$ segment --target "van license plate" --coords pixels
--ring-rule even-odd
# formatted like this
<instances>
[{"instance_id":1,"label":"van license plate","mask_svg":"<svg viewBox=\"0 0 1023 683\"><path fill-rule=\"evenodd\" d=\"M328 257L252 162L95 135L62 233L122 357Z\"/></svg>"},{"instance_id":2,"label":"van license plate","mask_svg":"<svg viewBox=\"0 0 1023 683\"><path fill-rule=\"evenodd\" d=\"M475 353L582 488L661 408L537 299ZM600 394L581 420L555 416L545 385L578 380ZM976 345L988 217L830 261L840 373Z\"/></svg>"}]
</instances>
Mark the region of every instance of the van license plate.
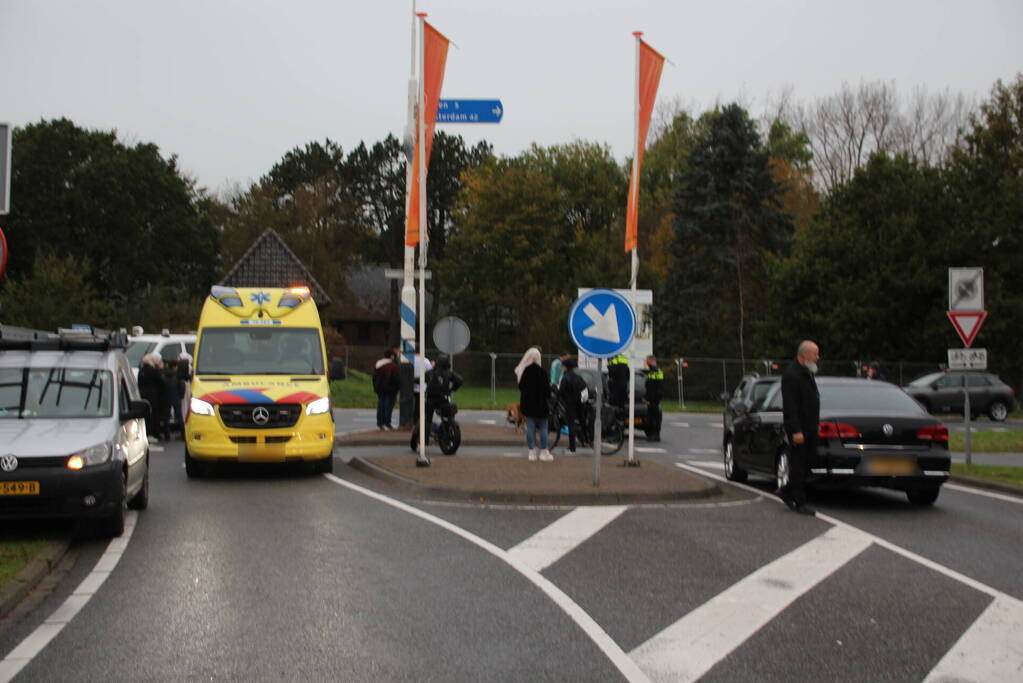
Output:
<instances>
[{"instance_id":1,"label":"van license plate","mask_svg":"<svg viewBox=\"0 0 1023 683\"><path fill-rule=\"evenodd\" d=\"M40 492L40 483L37 481L6 481L0 483L0 495L38 495Z\"/></svg>"}]
</instances>

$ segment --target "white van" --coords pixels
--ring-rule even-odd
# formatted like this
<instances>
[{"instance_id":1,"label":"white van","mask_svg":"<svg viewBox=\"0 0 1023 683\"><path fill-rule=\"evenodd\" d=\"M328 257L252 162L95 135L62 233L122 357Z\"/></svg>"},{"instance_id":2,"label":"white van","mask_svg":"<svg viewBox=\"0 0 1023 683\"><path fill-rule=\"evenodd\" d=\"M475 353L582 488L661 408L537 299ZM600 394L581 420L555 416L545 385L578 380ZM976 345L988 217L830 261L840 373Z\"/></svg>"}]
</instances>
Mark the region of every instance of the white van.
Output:
<instances>
[{"instance_id":1,"label":"white van","mask_svg":"<svg viewBox=\"0 0 1023 683\"><path fill-rule=\"evenodd\" d=\"M129 342L125 352L137 380L143 356L152 353L158 353L164 360L175 358L187 358L190 365L193 357L197 338L195 333L184 333L172 334L166 328L159 334L145 334L141 327L136 327L131 331L139 333L129 337Z\"/></svg>"}]
</instances>

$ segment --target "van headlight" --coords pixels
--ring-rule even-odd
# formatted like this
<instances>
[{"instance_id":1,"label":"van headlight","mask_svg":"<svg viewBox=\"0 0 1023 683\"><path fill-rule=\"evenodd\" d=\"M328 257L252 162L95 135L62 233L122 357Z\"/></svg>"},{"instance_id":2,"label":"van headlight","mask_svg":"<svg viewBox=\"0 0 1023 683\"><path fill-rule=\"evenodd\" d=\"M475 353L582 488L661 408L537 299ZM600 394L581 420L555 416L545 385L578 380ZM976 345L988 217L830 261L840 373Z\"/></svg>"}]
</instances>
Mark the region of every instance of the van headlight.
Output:
<instances>
[{"instance_id":1,"label":"van headlight","mask_svg":"<svg viewBox=\"0 0 1023 683\"><path fill-rule=\"evenodd\" d=\"M68 458L67 467L73 470L79 470L85 467L93 466L103 464L110 460L112 452L112 447L111 443L107 442L84 449L73 454Z\"/></svg>"},{"instance_id":2,"label":"van headlight","mask_svg":"<svg viewBox=\"0 0 1023 683\"><path fill-rule=\"evenodd\" d=\"M313 401L306 406L305 415L311 415L323 414L330 411L330 397L324 397Z\"/></svg>"},{"instance_id":3,"label":"van headlight","mask_svg":"<svg viewBox=\"0 0 1023 683\"><path fill-rule=\"evenodd\" d=\"M197 398L193 397L190 400L190 412L199 415L214 416L214 409L212 404Z\"/></svg>"}]
</instances>

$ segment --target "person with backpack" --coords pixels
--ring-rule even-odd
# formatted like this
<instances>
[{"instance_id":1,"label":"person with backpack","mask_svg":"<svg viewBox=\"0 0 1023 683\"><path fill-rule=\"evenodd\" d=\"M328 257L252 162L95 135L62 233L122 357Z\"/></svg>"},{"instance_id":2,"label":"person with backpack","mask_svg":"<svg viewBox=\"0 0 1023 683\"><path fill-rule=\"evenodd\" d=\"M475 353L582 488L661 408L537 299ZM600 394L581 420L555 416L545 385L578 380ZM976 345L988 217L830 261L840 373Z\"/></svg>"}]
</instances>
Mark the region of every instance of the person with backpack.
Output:
<instances>
[{"instance_id":1,"label":"person with backpack","mask_svg":"<svg viewBox=\"0 0 1023 683\"><path fill-rule=\"evenodd\" d=\"M384 357L377 361L372 378L374 391L378 397L377 414L376 418L378 429L383 430L394 430L391 422L393 411L400 385L400 370L395 360L395 350L390 348L385 351Z\"/></svg>"},{"instance_id":2,"label":"person with backpack","mask_svg":"<svg viewBox=\"0 0 1023 683\"><path fill-rule=\"evenodd\" d=\"M446 355L442 355L438 359L434 367L425 373L425 406L426 444L429 440L434 413L449 400L451 394L459 389L463 383L463 378L452 370L450 360Z\"/></svg>"},{"instance_id":3,"label":"person with backpack","mask_svg":"<svg viewBox=\"0 0 1023 683\"><path fill-rule=\"evenodd\" d=\"M565 409L569 440L569 453L576 454L576 438L580 424L580 419L585 401L584 393L587 389L585 380L575 372L578 362L573 358L567 358L562 365L564 370L559 387L558 392Z\"/></svg>"}]
</instances>

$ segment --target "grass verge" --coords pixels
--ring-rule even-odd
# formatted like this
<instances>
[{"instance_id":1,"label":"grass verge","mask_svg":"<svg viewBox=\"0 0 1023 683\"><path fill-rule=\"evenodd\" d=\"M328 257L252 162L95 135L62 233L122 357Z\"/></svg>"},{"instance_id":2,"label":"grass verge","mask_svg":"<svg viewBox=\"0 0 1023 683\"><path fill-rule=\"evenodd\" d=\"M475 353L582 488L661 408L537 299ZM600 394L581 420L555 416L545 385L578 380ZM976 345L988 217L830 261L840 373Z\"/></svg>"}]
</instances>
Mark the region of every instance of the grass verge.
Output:
<instances>
[{"instance_id":1,"label":"grass verge","mask_svg":"<svg viewBox=\"0 0 1023 683\"><path fill-rule=\"evenodd\" d=\"M967 465L963 463L952 463L951 470L954 475L965 476L1020 487L1023 491L1023 467L976 465Z\"/></svg>"},{"instance_id":2,"label":"grass verge","mask_svg":"<svg viewBox=\"0 0 1023 683\"><path fill-rule=\"evenodd\" d=\"M990 431L974 431L971 435L971 448L972 452L993 453L1023 453L1023 431L994 432ZM949 434L949 449L960 453L965 447L965 433L954 432Z\"/></svg>"},{"instance_id":3,"label":"grass verge","mask_svg":"<svg viewBox=\"0 0 1023 683\"><path fill-rule=\"evenodd\" d=\"M15 577L33 558L37 554L47 545L48 541L41 539L22 539L0 538L0 588Z\"/></svg>"}]
</instances>

